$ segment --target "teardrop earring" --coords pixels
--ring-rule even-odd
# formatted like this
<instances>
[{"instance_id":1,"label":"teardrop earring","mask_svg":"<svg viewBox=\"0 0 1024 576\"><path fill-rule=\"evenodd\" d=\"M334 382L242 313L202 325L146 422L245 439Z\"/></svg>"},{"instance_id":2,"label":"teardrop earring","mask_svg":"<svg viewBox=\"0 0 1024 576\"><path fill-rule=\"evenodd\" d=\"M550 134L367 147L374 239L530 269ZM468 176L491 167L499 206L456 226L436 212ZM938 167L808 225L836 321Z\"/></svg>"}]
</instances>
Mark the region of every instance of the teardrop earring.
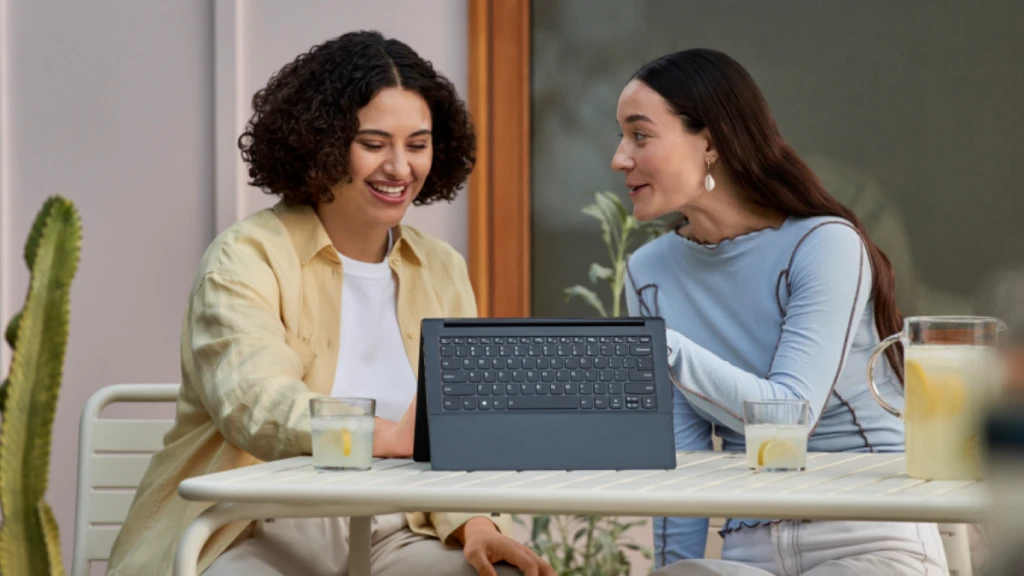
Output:
<instances>
[{"instance_id":1,"label":"teardrop earring","mask_svg":"<svg viewBox=\"0 0 1024 576\"><path fill-rule=\"evenodd\" d=\"M713 190L716 184L714 179L711 174L711 169L712 163L709 159L707 162L707 172L704 183L707 191Z\"/></svg>"}]
</instances>

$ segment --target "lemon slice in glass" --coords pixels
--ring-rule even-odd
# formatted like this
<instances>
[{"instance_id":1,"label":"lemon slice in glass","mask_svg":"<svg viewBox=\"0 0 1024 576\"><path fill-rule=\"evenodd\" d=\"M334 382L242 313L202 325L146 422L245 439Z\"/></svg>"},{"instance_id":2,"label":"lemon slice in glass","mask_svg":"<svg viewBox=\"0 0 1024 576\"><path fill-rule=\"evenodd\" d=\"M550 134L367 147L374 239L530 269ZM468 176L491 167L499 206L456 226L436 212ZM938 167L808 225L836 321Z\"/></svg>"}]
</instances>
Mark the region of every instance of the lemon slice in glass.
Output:
<instances>
[{"instance_id":1,"label":"lemon slice in glass","mask_svg":"<svg viewBox=\"0 0 1024 576\"><path fill-rule=\"evenodd\" d=\"M352 435L350 430L346 428L341 430L342 450L344 456L350 456L352 449Z\"/></svg>"},{"instance_id":2,"label":"lemon slice in glass","mask_svg":"<svg viewBox=\"0 0 1024 576\"><path fill-rule=\"evenodd\" d=\"M789 441L777 438L773 438L765 441L761 445L758 452L758 465L769 468L778 467L783 467L782 465L790 463L795 463L799 457L799 450Z\"/></svg>"}]
</instances>

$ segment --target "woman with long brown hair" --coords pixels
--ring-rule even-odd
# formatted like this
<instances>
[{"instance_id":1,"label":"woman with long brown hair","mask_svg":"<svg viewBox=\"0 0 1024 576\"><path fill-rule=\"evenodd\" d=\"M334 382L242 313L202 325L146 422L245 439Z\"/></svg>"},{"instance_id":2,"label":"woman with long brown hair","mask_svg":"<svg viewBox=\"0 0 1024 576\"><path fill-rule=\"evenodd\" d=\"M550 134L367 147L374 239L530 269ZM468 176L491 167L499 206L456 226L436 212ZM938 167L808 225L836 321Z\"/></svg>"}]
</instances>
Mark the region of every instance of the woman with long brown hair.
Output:
<instances>
[{"instance_id":1,"label":"woman with long brown hair","mask_svg":"<svg viewBox=\"0 0 1024 576\"><path fill-rule=\"evenodd\" d=\"M628 264L627 300L631 314L663 316L667 323L671 371L675 380L675 439L677 450L711 449L711 427L715 424L725 450L744 451L744 400L791 399L808 401L810 416L808 450L818 452L902 452L904 426L875 403L866 381L867 362L881 335L900 331L902 318L895 304L895 278L889 261L867 235L857 216L830 196L815 175L782 138L766 101L749 73L731 57L713 50L695 49L666 55L643 66L622 90L616 116L623 133L611 166L624 173L636 217L642 221L679 213L683 218L675 230L638 250ZM810 522L731 518L723 529L723 560L702 560L707 534L707 519L655 518L657 574L946 574L946 558L934 524L866 522ZM894 396L901 396L901 354L894 350L880 373L881 385Z\"/></svg>"}]
</instances>

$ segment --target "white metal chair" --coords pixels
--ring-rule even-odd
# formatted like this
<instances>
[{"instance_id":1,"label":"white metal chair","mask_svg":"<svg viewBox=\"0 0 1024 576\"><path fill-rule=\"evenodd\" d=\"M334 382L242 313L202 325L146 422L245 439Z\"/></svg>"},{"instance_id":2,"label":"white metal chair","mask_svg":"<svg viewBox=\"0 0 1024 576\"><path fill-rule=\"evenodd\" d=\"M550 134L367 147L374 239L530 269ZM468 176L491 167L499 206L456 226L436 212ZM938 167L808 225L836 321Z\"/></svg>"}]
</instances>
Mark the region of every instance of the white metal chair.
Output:
<instances>
[{"instance_id":1,"label":"white metal chair","mask_svg":"<svg viewBox=\"0 0 1024 576\"><path fill-rule=\"evenodd\" d=\"M164 435L173 423L171 419L135 419L99 418L101 411L108 405L118 402L176 402L180 384L115 384L97 391L86 403L81 417L80 426L76 514L71 576L88 576L91 562L107 560L111 549L132 502L137 488L153 454L162 447Z\"/></svg>"}]
</instances>

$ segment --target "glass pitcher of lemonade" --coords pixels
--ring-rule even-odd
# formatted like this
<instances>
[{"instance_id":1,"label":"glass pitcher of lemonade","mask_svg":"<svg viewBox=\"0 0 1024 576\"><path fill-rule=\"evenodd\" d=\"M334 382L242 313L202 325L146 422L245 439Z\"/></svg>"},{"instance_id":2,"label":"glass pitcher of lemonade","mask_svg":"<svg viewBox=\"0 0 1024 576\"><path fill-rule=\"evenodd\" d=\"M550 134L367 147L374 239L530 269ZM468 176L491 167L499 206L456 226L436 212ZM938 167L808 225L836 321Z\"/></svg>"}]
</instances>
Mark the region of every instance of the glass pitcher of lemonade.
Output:
<instances>
[{"instance_id":1,"label":"glass pitcher of lemonade","mask_svg":"<svg viewBox=\"0 0 1024 576\"><path fill-rule=\"evenodd\" d=\"M998 349L1000 334L1007 326L996 318L960 316L907 317L902 332L889 336L876 347L868 365L868 376L871 392L881 406L904 421L906 470L909 477L926 480L962 480L981 479L981 467L978 436L984 411L999 387L1000 367ZM902 412L889 404L882 396L874 377L875 364L886 349L898 341L904 346L904 408Z\"/></svg>"}]
</instances>

